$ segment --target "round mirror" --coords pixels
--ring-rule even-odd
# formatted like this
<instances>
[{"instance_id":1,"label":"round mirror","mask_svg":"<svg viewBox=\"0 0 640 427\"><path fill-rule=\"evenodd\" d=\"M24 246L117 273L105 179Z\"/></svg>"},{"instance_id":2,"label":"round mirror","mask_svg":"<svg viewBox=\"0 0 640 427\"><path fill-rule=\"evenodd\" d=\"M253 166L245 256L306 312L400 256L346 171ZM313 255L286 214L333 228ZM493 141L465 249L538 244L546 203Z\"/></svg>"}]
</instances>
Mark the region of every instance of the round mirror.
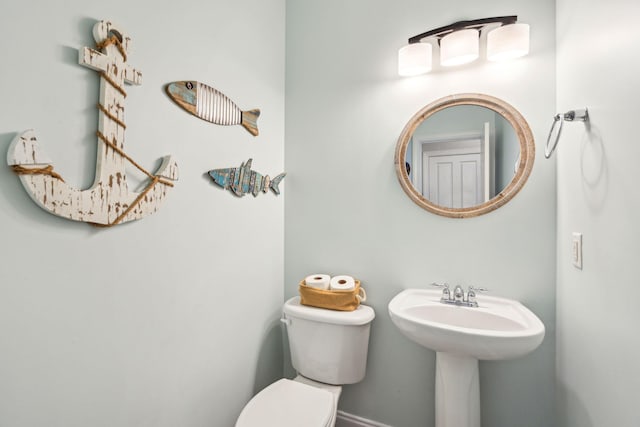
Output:
<instances>
[{"instance_id":1,"label":"round mirror","mask_svg":"<svg viewBox=\"0 0 640 427\"><path fill-rule=\"evenodd\" d=\"M534 139L526 121L516 109L502 100L484 94L457 94L440 99L424 107L409 120L398 140L394 159L397 176L403 189L413 201L423 208L440 215L457 218L477 216L498 208L515 196L525 183L532 169L535 155Z\"/></svg>"}]
</instances>

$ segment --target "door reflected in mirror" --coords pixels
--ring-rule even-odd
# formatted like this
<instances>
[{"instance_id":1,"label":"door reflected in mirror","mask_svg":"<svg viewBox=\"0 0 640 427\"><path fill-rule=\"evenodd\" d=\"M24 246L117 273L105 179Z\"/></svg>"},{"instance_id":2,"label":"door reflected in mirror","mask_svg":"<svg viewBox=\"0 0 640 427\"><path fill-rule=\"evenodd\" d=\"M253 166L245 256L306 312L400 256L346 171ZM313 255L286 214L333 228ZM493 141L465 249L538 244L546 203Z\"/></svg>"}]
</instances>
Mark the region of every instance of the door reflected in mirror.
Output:
<instances>
[{"instance_id":1,"label":"door reflected in mirror","mask_svg":"<svg viewBox=\"0 0 640 427\"><path fill-rule=\"evenodd\" d=\"M518 111L503 101L486 95L474 94L461 94L444 98L426 106L411 119L403 131L396 147L396 171L402 187L412 200L424 208L438 214L451 217L464 217L480 215L495 209L508 201L519 191L529 175L532 167L535 149L531 132L527 123Z\"/></svg>"},{"instance_id":2,"label":"door reflected in mirror","mask_svg":"<svg viewBox=\"0 0 640 427\"><path fill-rule=\"evenodd\" d=\"M447 208L468 208L487 202L507 187L517 170L517 163L520 151L518 139L514 129L506 119L498 113L488 108L475 105L460 105L446 108L434 114L420 124L415 130L407 147L405 159L410 180L418 192L431 202Z\"/></svg>"}]
</instances>

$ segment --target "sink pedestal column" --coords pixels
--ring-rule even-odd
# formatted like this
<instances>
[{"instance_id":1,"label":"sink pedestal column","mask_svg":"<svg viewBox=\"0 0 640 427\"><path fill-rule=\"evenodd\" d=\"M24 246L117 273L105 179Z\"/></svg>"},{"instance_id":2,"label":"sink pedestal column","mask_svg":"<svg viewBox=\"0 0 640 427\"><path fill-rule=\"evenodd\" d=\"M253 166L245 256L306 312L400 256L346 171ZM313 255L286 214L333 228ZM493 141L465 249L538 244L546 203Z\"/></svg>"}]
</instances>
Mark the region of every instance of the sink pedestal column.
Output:
<instances>
[{"instance_id":1,"label":"sink pedestal column","mask_svg":"<svg viewBox=\"0 0 640 427\"><path fill-rule=\"evenodd\" d=\"M443 352L436 352L436 374L435 401L436 427L480 427L480 403L478 362L476 358Z\"/></svg>"}]
</instances>

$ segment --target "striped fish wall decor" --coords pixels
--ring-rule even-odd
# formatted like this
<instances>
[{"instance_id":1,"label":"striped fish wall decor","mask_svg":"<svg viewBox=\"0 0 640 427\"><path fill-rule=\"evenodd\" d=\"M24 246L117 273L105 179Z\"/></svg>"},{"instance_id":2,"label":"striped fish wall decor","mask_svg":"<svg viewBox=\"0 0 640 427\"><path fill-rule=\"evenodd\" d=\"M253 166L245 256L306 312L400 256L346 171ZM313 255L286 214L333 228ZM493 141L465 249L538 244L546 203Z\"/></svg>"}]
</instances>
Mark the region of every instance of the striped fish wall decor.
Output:
<instances>
[{"instance_id":1,"label":"striped fish wall decor","mask_svg":"<svg viewBox=\"0 0 640 427\"><path fill-rule=\"evenodd\" d=\"M240 125L256 137L259 133L257 125L257 120L260 114L260 109L255 109L247 111L242 111L237 105L221 92L211 87L196 81L179 81L170 83L166 87L166 91L169 97L178 105L193 115L209 122L220 125Z\"/></svg>"}]
</instances>

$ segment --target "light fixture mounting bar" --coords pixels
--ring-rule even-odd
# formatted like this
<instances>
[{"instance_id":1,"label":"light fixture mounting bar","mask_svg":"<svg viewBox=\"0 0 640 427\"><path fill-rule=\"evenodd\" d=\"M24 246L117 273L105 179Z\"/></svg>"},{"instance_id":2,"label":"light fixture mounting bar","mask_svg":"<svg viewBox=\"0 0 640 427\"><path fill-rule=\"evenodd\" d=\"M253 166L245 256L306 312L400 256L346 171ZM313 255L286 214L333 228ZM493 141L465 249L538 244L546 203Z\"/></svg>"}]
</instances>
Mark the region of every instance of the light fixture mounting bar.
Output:
<instances>
[{"instance_id":1,"label":"light fixture mounting bar","mask_svg":"<svg viewBox=\"0 0 640 427\"><path fill-rule=\"evenodd\" d=\"M507 16L486 18L474 20L461 21L445 26L441 27L419 34L408 39L409 44L419 43L423 39L429 37L435 37L439 40L443 37L457 30L473 28L474 29L480 29L486 25L494 23L499 23L502 25L507 25L517 23L517 15Z\"/></svg>"}]
</instances>

